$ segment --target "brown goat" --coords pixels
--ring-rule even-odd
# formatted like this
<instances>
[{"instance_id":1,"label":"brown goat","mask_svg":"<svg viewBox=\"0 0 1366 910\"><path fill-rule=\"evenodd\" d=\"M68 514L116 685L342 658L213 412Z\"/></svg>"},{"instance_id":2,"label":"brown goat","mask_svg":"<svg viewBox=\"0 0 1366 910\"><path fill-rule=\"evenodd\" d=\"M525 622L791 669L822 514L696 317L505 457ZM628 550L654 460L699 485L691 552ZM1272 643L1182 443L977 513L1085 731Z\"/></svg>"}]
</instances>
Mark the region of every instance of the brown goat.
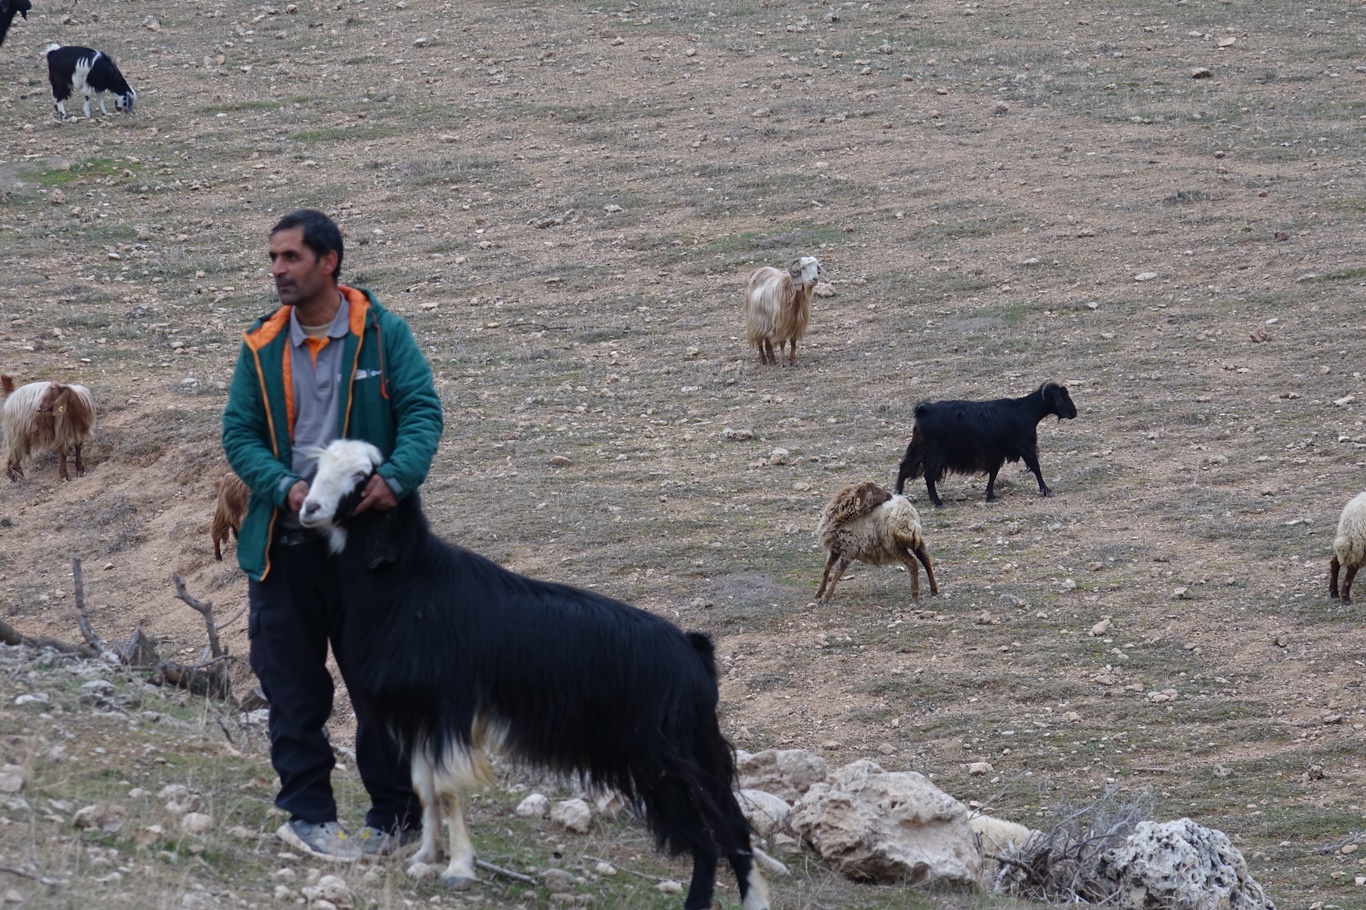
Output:
<instances>
[{"instance_id":1,"label":"brown goat","mask_svg":"<svg viewBox=\"0 0 1366 910\"><path fill-rule=\"evenodd\" d=\"M0 390L5 400L0 412L0 423L4 430L7 453L7 475L13 483L23 478L22 462L33 449L55 449L60 457L59 474L63 480L70 480L68 469L68 447L72 450L77 474L83 476L86 471L82 456L82 446L93 430L96 414L92 395L85 386L52 382L35 382L16 388L12 377L0 374Z\"/></svg>"},{"instance_id":2,"label":"brown goat","mask_svg":"<svg viewBox=\"0 0 1366 910\"><path fill-rule=\"evenodd\" d=\"M236 538L246 514L248 504L249 490L245 483L234 473L230 471L215 483L217 494L215 511L211 527L211 536L213 540L215 559L222 562L221 545L227 541L230 533Z\"/></svg>"}]
</instances>

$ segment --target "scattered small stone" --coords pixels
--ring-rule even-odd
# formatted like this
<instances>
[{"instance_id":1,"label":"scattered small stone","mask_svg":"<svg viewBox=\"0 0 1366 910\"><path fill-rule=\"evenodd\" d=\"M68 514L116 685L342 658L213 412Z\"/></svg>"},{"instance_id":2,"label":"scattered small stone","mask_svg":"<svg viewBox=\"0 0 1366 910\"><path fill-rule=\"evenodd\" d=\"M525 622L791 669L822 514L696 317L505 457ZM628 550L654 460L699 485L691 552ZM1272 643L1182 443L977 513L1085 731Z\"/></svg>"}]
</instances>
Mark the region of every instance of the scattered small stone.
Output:
<instances>
[{"instance_id":1,"label":"scattered small stone","mask_svg":"<svg viewBox=\"0 0 1366 910\"><path fill-rule=\"evenodd\" d=\"M1158 273L1149 271L1136 274L1133 280L1140 282L1149 281L1158 278Z\"/></svg>"},{"instance_id":2,"label":"scattered small stone","mask_svg":"<svg viewBox=\"0 0 1366 910\"><path fill-rule=\"evenodd\" d=\"M772 450L770 454L768 463L773 466L786 465L790 463L790 454L787 449L779 447Z\"/></svg>"},{"instance_id":3,"label":"scattered small stone","mask_svg":"<svg viewBox=\"0 0 1366 910\"><path fill-rule=\"evenodd\" d=\"M180 821L180 829L189 835L203 835L214 829L215 821L211 815L195 812L191 812L183 816Z\"/></svg>"},{"instance_id":4,"label":"scattered small stone","mask_svg":"<svg viewBox=\"0 0 1366 910\"><path fill-rule=\"evenodd\" d=\"M1110 630L1112 623L1108 618L1094 624L1089 633L1092 637L1099 637L1104 635Z\"/></svg>"},{"instance_id":5,"label":"scattered small stone","mask_svg":"<svg viewBox=\"0 0 1366 910\"><path fill-rule=\"evenodd\" d=\"M741 441L753 439L755 435L753 431L748 429L743 429L725 428L722 433L724 439L736 441Z\"/></svg>"},{"instance_id":6,"label":"scattered small stone","mask_svg":"<svg viewBox=\"0 0 1366 910\"><path fill-rule=\"evenodd\" d=\"M547 889L553 893L562 893L574 891L575 883L573 875L563 869L553 868L543 871L541 878Z\"/></svg>"},{"instance_id":7,"label":"scattered small stone","mask_svg":"<svg viewBox=\"0 0 1366 910\"><path fill-rule=\"evenodd\" d=\"M594 868L595 873L604 876L611 876L616 874L617 870L613 865L605 861L599 861Z\"/></svg>"},{"instance_id":8,"label":"scattered small stone","mask_svg":"<svg viewBox=\"0 0 1366 910\"><path fill-rule=\"evenodd\" d=\"M533 792L521 801L514 811L516 815L523 817L543 818L549 813L550 807L549 799L542 794Z\"/></svg>"},{"instance_id":9,"label":"scattered small stone","mask_svg":"<svg viewBox=\"0 0 1366 910\"><path fill-rule=\"evenodd\" d=\"M984 761L970 763L968 767L968 773L972 776L981 776L993 772L994 768L991 763Z\"/></svg>"},{"instance_id":10,"label":"scattered small stone","mask_svg":"<svg viewBox=\"0 0 1366 910\"><path fill-rule=\"evenodd\" d=\"M574 461L569 457L561 455L556 455L549 458L549 464L556 466L570 466L574 464Z\"/></svg>"},{"instance_id":11,"label":"scattered small stone","mask_svg":"<svg viewBox=\"0 0 1366 910\"><path fill-rule=\"evenodd\" d=\"M1192 79L1207 79L1212 77L1212 72L1209 68L1203 67L1198 67L1192 71L1191 76Z\"/></svg>"},{"instance_id":12,"label":"scattered small stone","mask_svg":"<svg viewBox=\"0 0 1366 910\"><path fill-rule=\"evenodd\" d=\"M582 799L574 798L556 803L550 810L550 819L565 828L575 833L586 833L591 826L592 817L591 810L587 803Z\"/></svg>"}]
</instances>

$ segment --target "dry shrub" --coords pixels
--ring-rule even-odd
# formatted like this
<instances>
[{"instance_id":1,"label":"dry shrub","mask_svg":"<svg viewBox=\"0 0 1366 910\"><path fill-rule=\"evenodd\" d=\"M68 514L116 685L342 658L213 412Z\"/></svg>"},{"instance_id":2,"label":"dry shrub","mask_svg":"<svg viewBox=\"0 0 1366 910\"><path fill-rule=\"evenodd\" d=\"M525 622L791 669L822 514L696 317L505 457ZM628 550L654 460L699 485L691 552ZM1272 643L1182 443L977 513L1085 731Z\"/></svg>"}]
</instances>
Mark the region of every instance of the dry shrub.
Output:
<instances>
[{"instance_id":1,"label":"dry shrub","mask_svg":"<svg viewBox=\"0 0 1366 910\"><path fill-rule=\"evenodd\" d=\"M996 890L1027 900L1060 904L1081 902L1101 903L1114 895L1117 883L1101 871L1100 859L1107 851L1127 838L1139 823L1154 818L1155 798L1151 790L1146 788L1122 801L1112 787L1094 802L1080 807L1064 802L1057 804L1051 814L1060 820L1047 830L1036 832L1023 846L1010 846L992 857L999 863L993 883Z\"/></svg>"}]
</instances>

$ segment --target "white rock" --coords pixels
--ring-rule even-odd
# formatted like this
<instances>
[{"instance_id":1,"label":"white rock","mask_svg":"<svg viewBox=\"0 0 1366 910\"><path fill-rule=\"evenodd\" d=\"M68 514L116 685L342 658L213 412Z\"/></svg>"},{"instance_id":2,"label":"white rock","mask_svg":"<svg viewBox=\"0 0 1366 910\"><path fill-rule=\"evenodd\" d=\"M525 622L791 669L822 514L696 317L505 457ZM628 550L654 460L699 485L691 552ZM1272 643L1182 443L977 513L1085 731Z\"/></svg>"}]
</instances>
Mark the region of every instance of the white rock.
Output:
<instances>
[{"instance_id":1,"label":"white rock","mask_svg":"<svg viewBox=\"0 0 1366 910\"><path fill-rule=\"evenodd\" d=\"M214 818L210 815L191 811L182 817L179 824L181 830L187 834L196 835L206 834L214 828Z\"/></svg>"},{"instance_id":2,"label":"white rock","mask_svg":"<svg viewBox=\"0 0 1366 910\"><path fill-rule=\"evenodd\" d=\"M596 874L604 876L611 876L616 874L617 870L613 865L605 861L598 861L594 868Z\"/></svg>"},{"instance_id":3,"label":"white rock","mask_svg":"<svg viewBox=\"0 0 1366 910\"><path fill-rule=\"evenodd\" d=\"M1116 910L1146 910L1150 908L1181 908L1185 910L1273 910L1274 905L1262 888L1249 874L1245 859L1224 833L1201 826L1186 817L1172 822L1141 822L1123 843L1106 852L1100 859L1099 874L1118 883Z\"/></svg>"},{"instance_id":4,"label":"white rock","mask_svg":"<svg viewBox=\"0 0 1366 910\"><path fill-rule=\"evenodd\" d=\"M767 838L783 827L791 811L789 803L774 795L760 790L750 789L742 789L737 794L737 800L743 813L756 833L761 837Z\"/></svg>"},{"instance_id":5,"label":"white rock","mask_svg":"<svg viewBox=\"0 0 1366 910\"><path fill-rule=\"evenodd\" d=\"M1159 273L1153 272L1143 272L1134 276L1134 280L1140 282L1149 281L1157 278Z\"/></svg>"},{"instance_id":6,"label":"white rock","mask_svg":"<svg viewBox=\"0 0 1366 910\"><path fill-rule=\"evenodd\" d=\"M656 890L664 894L674 895L682 893L683 887L679 882L671 880L663 880L656 886Z\"/></svg>"},{"instance_id":7,"label":"white rock","mask_svg":"<svg viewBox=\"0 0 1366 910\"><path fill-rule=\"evenodd\" d=\"M558 802L551 808L550 819L558 824L575 833L586 833L591 826L592 814L589 806L584 800L576 798Z\"/></svg>"},{"instance_id":8,"label":"white rock","mask_svg":"<svg viewBox=\"0 0 1366 910\"><path fill-rule=\"evenodd\" d=\"M10 763L0 767L0 792L9 793L16 793L21 791L27 782L22 767Z\"/></svg>"},{"instance_id":9,"label":"white rock","mask_svg":"<svg viewBox=\"0 0 1366 910\"><path fill-rule=\"evenodd\" d=\"M1111 619L1106 619L1094 624L1089 633L1091 637L1099 637L1104 635L1111 629Z\"/></svg>"},{"instance_id":10,"label":"white rock","mask_svg":"<svg viewBox=\"0 0 1366 910\"><path fill-rule=\"evenodd\" d=\"M301 892L306 899L315 903L322 901L330 902L335 905L349 902L349 886L343 878L333 875L323 875L315 885L302 888Z\"/></svg>"},{"instance_id":11,"label":"white rock","mask_svg":"<svg viewBox=\"0 0 1366 910\"><path fill-rule=\"evenodd\" d=\"M515 814L522 817L544 818L550 812L550 803L548 798L542 794L533 792L523 799L515 809Z\"/></svg>"},{"instance_id":12,"label":"white rock","mask_svg":"<svg viewBox=\"0 0 1366 910\"><path fill-rule=\"evenodd\" d=\"M854 879L883 883L911 880L919 884L948 883L972 884L979 880L983 865L976 838L969 825L967 808L935 787L927 778L916 772L887 773L877 764L866 760L852 763L831 773L826 783L817 783L794 805L788 826L842 874Z\"/></svg>"},{"instance_id":13,"label":"white rock","mask_svg":"<svg viewBox=\"0 0 1366 910\"><path fill-rule=\"evenodd\" d=\"M825 761L818 756L800 749L766 750L756 753L737 751L737 770L742 788L764 791L790 803L797 799L814 785L826 779L827 769Z\"/></svg>"},{"instance_id":14,"label":"white rock","mask_svg":"<svg viewBox=\"0 0 1366 910\"><path fill-rule=\"evenodd\" d=\"M981 776L992 772L994 768L991 763L984 761L973 762L968 765L968 772L970 776Z\"/></svg>"}]
</instances>

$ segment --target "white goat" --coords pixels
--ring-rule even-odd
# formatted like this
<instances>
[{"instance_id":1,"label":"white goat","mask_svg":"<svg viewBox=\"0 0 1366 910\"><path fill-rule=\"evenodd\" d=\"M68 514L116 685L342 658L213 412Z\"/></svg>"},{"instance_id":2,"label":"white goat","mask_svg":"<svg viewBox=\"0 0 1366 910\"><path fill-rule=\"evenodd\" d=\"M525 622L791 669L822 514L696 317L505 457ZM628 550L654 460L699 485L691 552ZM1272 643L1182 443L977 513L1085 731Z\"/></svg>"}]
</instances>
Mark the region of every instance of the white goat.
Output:
<instances>
[{"instance_id":1,"label":"white goat","mask_svg":"<svg viewBox=\"0 0 1366 910\"><path fill-rule=\"evenodd\" d=\"M820 266L817 258L808 256L792 260L786 272L769 266L760 267L751 274L745 296L745 311L748 343L758 349L761 364L778 363L787 343L792 344L787 364L794 365L797 343L806 333L809 320L811 298L820 274ZM778 345L778 357L774 353L774 343Z\"/></svg>"},{"instance_id":2,"label":"white goat","mask_svg":"<svg viewBox=\"0 0 1366 910\"><path fill-rule=\"evenodd\" d=\"M932 594L938 594L937 584L917 511L905 496L891 494L870 481L843 487L827 504L817 529L817 539L829 552L817 599L829 600L841 576L853 560L876 566L904 564L910 575L912 600L919 598L919 568L917 560L924 565Z\"/></svg>"},{"instance_id":3,"label":"white goat","mask_svg":"<svg viewBox=\"0 0 1366 910\"><path fill-rule=\"evenodd\" d=\"M16 482L23 477L22 462L33 449L55 449L59 455L59 474L62 479L70 480L67 464L68 447L73 450L75 467L78 475L84 475L85 467L82 457L82 446L93 430L96 414L92 395L86 387L80 385L45 382L30 383L15 389L13 377L0 374L0 393L5 398L0 413L0 423L3 427L7 452L7 473L10 480Z\"/></svg>"},{"instance_id":4,"label":"white goat","mask_svg":"<svg viewBox=\"0 0 1366 910\"><path fill-rule=\"evenodd\" d=\"M1351 605L1351 589L1356 573L1366 562L1366 492L1362 492L1349 501L1341 513L1334 543L1334 554L1330 563L1330 577L1329 594L1333 599L1339 596L1338 576L1340 569L1345 569L1340 599L1344 605Z\"/></svg>"}]
</instances>

